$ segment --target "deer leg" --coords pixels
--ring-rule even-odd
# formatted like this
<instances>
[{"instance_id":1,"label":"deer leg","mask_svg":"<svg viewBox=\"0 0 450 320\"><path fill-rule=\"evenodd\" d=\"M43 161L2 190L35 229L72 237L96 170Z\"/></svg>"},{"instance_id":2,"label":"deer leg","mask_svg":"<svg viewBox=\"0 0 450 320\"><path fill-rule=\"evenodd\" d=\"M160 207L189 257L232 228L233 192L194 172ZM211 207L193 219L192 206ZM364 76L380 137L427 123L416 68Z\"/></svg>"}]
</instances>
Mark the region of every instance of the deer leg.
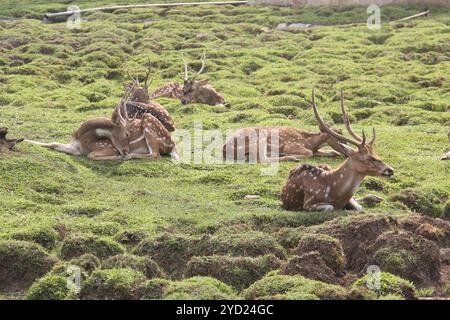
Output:
<instances>
[{"instance_id":1,"label":"deer leg","mask_svg":"<svg viewBox=\"0 0 450 320\"><path fill-rule=\"evenodd\" d=\"M318 204L316 205L312 205L309 209L308 207L307 211L323 211L325 212L332 211L334 210L334 206L329 204Z\"/></svg>"},{"instance_id":2,"label":"deer leg","mask_svg":"<svg viewBox=\"0 0 450 320\"><path fill-rule=\"evenodd\" d=\"M346 203L345 209L350 210L354 210L358 212L359 212L363 211L363 207L359 204L355 198L351 198L347 204Z\"/></svg>"},{"instance_id":3,"label":"deer leg","mask_svg":"<svg viewBox=\"0 0 450 320\"><path fill-rule=\"evenodd\" d=\"M144 133L144 137L149 153L153 159L159 159L161 156L159 152L159 143L158 138L159 138L156 134L151 131L145 128Z\"/></svg>"},{"instance_id":4,"label":"deer leg","mask_svg":"<svg viewBox=\"0 0 450 320\"><path fill-rule=\"evenodd\" d=\"M297 161L303 158L305 158L313 156L313 151L310 150L304 147L296 145L285 145L282 151L280 149L280 154L281 152L282 156L280 156L281 161Z\"/></svg>"},{"instance_id":5,"label":"deer leg","mask_svg":"<svg viewBox=\"0 0 450 320\"><path fill-rule=\"evenodd\" d=\"M79 151L78 144L73 142L68 144L54 143L43 143L35 141L27 140L24 141L37 145L39 145L46 148L56 150L67 154L74 155L81 155L81 152Z\"/></svg>"},{"instance_id":6,"label":"deer leg","mask_svg":"<svg viewBox=\"0 0 450 320\"><path fill-rule=\"evenodd\" d=\"M260 163L270 163L286 161L298 161L301 159L297 156L293 155L287 155L289 156L273 157L262 159L261 158Z\"/></svg>"},{"instance_id":7,"label":"deer leg","mask_svg":"<svg viewBox=\"0 0 450 320\"><path fill-rule=\"evenodd\" d=\"M92 152L86 157L90 160L97 161L105 161L118 160L122 160L125 158L119 155L96 155L96 154Z\"/></svg>"},{"instance_id":8,"label":"deer leg","mask_svg":"<svg viewBox=\"0 0 450 320\"><path fill-rule=\"evenodd\" d=\"M90 160L99 161L123 160L125 158L124 157L118 153L112 145L108 145L108 146L97 148L89 153L86 157Z\"/></svg>"},{"instance_id":9,"label":"deer leg","mask_svg":"<svg viewBox=\"0 0 450 320\"><path fill-rule=\"evenodd\" d=\"M132 153L131 153L128 153L124 158L124 160L139 159L146 159L151 158L151 155L149 154Z\"/></svg>"},{"instance_id":10,"label":"deer leg","mask_svg":"<svg viewBox=\"0 0 450 320\"><path fill-rule=\"evenodd\" d=\"M322 151L318 150L313 152L313 156L324 157L333 157L340 156L341 154L335 151Z\"/></svg>"}]
</instances>

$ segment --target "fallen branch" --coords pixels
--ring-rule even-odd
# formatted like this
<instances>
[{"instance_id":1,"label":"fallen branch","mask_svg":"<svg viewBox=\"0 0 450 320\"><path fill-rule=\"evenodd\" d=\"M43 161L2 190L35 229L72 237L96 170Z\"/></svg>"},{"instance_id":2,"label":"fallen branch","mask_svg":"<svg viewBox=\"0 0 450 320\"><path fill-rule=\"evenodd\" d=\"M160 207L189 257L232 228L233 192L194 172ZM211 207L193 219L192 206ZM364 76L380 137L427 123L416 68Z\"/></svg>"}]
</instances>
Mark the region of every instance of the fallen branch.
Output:
<instances>
[{"instance_id":1,"label":"fallen branch","mask_svg":"<svg viewBox=\"0 0 450 320\"><path fill-rule=\"evenodd\" d=\"M405 21L416 18L423 16L427 16L430 12L431 11L427 10L423 12L421 12L421 13L410 16L397 20L392 21L391 23L393 23Z\"/></svg>"},{"instance_id":2,"label":"fallen branch","mask_svg":"<svg viewBox=\"0 0 450 320\"><path fill-rule=\"evenodd\" d=\"M6 139L6 136L8 132L8 128L0 128L0 152L3 147L7 148L8 150L12 150L14 146L18 143L23 141L25 139Z\"/></svg>"},{"instance_id":3,"label":"fallen branch","mask_svg":"<svg viewBox=\"0 0 450 320\"><path fill-rule=\"evenodd\" d=\"M189 6L212 5L241 5L248 4L250 1L217 1L215 2L192 2L170 3L151 4L129 5L120 5L105 7L101 7L85 9L53 13L48 13L44 15L44 22L49 22L53 19L61 17L66 17L70 16L74 14L91 12L98 11L110 11L120 9L150 8L159 7L166 7Z\"/></svg>"}]
</instances>

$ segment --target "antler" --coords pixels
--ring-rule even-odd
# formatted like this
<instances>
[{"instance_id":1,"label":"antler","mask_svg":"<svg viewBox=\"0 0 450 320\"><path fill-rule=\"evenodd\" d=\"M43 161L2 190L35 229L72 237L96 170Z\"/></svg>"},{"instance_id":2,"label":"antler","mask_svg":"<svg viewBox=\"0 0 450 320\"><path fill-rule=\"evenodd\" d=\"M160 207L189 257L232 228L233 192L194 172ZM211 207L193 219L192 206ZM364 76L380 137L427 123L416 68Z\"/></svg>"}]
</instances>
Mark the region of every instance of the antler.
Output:
<instances>
[{"instance_id":1,"label":"antler","mask_svg":"<svg viewBox=\"0 0 450 320\"><path fill-rule=\"evenodd\" d=\"M365 135L363 130L363 137L362 137L355 133L351 126L348 114L345 109L344 102L344 98L343 89L341 89L340 92L341 111L343 115L343 121L347 130L353 138L360 142L361 144L365 144ZM370 142L369 141L369 145L373 145L375 141L376 137L375 129L373 127L373 136Z\"/></svg>"},{"instance_id":2,"label":"antler","mask_svg":"<svg viewBox=\"0 0 450 320\"><path fill-rule=\"evenodd\" d=\"M151 77L150 82L149 84L148 82L149 77L151 70L151 62L149 58L148 59L148 67L144 80L144 86L147 87L150 85L153 79Z\"/></svg>"},{"instance_id":3,"label":"antler","mask_svg":"<svg viewBox=\"0 0 450 320\"><path fill-rule=\"evenodd\" d=\"M184 55L185 54L181 53L182 59L184 63L184 67L185 71L184 78L182 78L186 81L187 81L189 77L188 74L188 66L187 62L184 57Z\"/></svg>"},{"instance_id":4,"label":"antler","mask_svg":"<svg viewBox=\"0 0 450 320\"><path fill-rule=\"evenodd\" d=\"M132 80L133 84L138 84L139 86L139 82L138 78L134 78L130 73L128 68L127 66L125 70L129 78Z\"/></svg>"},{"instance_id":5,"label":"antler","mask_svg":"<svg viewBox=\"0 0 450 320\"><path fill-rule=\"evenodd\" d=\"M314 112L316 118L319 123L320 129L321 127L324 131L338 140L347 142L356 146L359 146L360 144L359 142L349 138L347 138L339 134L334 131L327 125L325 123L319 114L317 108L315 101L315 90L313 87L312 94L312 105Z\"/></svg>"},{"instance_id":6,"label":"antler","mask_svg":"<svg viewBox=\"0 0 450 320\"><path fill-rule=\"evenodd\" d=\"M130 98L133 92L136 85L135 81L133 84L124 94L116 108L117 112L118 115L121 123L125 125L133 120L135 120L128 117L128 113L126 107L126 105ZM124 112L125 116L124 118L123 114Z\"/></svg>"},{"instance_id":7,"label":"antler","mask_svg":"<svg viewBox=\"0 0 450 320\"><path fill-rule=\"evenodd\" d=\"M202 64L201 68L200 69L197 73L193 78L192 80L195 80L197 76L198 76L203 72L206 62L206 55L204 51L203 53L203 57L201 58Z\"/></svg>"}]
</instances>

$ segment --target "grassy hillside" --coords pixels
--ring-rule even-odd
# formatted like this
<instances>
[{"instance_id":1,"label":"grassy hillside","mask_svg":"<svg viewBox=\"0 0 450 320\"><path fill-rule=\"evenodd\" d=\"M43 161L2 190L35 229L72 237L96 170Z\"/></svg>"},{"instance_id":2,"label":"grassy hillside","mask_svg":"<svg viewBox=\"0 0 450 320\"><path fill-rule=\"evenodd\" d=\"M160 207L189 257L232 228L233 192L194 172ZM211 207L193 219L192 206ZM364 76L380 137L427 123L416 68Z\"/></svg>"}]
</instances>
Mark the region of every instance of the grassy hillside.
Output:
<instances>
[{"instance_id":1,"label":"grassy hillside","mask_svg":"<svg viewBox=\"0 0 450 320\"><path fill-rule=\"evenodd\" d=\"M179 81L178 73L182 71L181 52L198 68L201 51L207 52L208 61L204 75L224 96L230 106L182 105L176 100L159 99L171 113L178 128L193 131L193 123L201 121L204 129L228 130L247 126L282 125L317 130L310 104L310 91L315 86L319 106L325 119L342 127L339 111L338 89L343 88L355 129L377 128L377 152L397 172L391 179L366 178L357 193L357 198L371 192L382 196L386 201L360 214L375 217L388 215L397 219L412 216L412 210L428 216L449 218L450 180L449 163L437 159L448 148L447 133L450 123L450 16L448 8L431 8L432 17L388 25L388 21L417 13L423 7L382 6L382 29L370 30L364 25L367 15L364 7L332 8L294 8L231 6L138 10L117 10L111 13L98 12L82 17L81 30L69 30L64 23L42 24L43 13L67 9L68 3L46 4L42 1L1 1L0 14L0 126L10 127L10 136L42 141L66 141L81 122L95 116L109 116L123 92L125 64L136 74L144 74L148 57L153 63L153 87L172 81ZM252 283L268 271L276 269L293 255L286 241L335 218L345 222L361 216L351 212L315 213L288 212L281 209L278 195L289 171L297 163L282 163L276 175L266 176L259 174L264 165L175 164L168 158L158 161L93 162L81 157L70 156L23 143L13 152L0 153L0 249L28 252L20 247L35 242L44 247L31 248L60 265L83 253L94 253L101 261L81 292L82 297L103 297L89 291L89 282L97 277L123 281L130 287L152 277L135 270L144 263L135 256L151 257L158 262L155 251L173 252L174 263L160 266L166 280L146 282L146 292L169 286L163 296L167 298L186 297L197 286L204 288L205 296L221 298L243 296L240 291L208 278L169 282L197 275L215 276L212 272L191 272L196 261L186 264L191 256L237 255L248 260L229 260L230 268L261 268L260 275L238 281L233 277L227 284ZM22 285L0 282L0 290L8 297L21 297L37 276ZM278 23L312 23L320 26L311 30L293 31L274 30ZM107 265L107 257L126 252L132 254L139 262ZM178 250L202 245L204 238L209 237L203 251L188 254L185 260L176 257ZM337 165L344 159L312 158L304 162ZM231 250L245 244L268 249L254 254L249 249L237 253ZM291 298L325 297L313 292L292 292ZM53 269L53 278L46 277L52 288L62 283L60 274ZM270 265L250 256L273 254ZM100 1L79 3L82 8L111 2ZM246 293L249 298L260 297L257 286ZM0 257L0 271L11 263ZM196 39L200 31L209 34L206 40ZM244 200L247 194L260 195L260 199ZM450 233L444 233L444 245L450 241ZM285 275L272 280L283 283ZM354 270L350 273L358 276L362 270Z\"/></svg>"}]
</instances>

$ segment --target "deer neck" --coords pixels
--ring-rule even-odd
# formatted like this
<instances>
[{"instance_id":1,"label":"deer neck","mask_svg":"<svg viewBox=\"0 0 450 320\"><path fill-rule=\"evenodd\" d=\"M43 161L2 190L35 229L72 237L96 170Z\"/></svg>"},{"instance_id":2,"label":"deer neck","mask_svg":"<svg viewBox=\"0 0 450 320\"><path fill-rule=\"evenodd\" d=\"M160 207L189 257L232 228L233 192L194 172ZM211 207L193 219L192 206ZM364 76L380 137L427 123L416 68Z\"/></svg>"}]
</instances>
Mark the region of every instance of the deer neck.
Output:
<instances>
[{"instance_id":1,"label":"deer neck","mask_svg":"<svg viewBox=\"0 0 450 320\"><path fill-rule=\"evenodd\" d=\"M334 186L335 192L339 197L346 198L350 199L354 195L356 191L365 176L366 175L358 173L355 169L355 165L351 158L348 158L340 167L333 171L332 178L333 184L336 183Z\"/></svg>"},{"instance_id":2,"label":"deer neck","mask_svg":"<svg viewBox=\"0 0 450 320\"><path fill-rule=\"evenodd\" d=\"M95 118L97 119L92 119L83 123L78 129L75 133L75 138L79 139L84 136L93 134L98 137L102 137L111 138L113 129L117 126L109 119L105 118Z\"/></svg>"},{"instance_id":3,"label":"deer neck","mask_svg":"<svg viewBox=\"0 0 450 320\"><path fill-rule=\"evenodd\" d=\"M322 145L326 143L327 138L325 135L318 133L310 133L309 137L308 138L308 142L310 146L311 150L317 151Z\"/></svg>"}]
</instances>

